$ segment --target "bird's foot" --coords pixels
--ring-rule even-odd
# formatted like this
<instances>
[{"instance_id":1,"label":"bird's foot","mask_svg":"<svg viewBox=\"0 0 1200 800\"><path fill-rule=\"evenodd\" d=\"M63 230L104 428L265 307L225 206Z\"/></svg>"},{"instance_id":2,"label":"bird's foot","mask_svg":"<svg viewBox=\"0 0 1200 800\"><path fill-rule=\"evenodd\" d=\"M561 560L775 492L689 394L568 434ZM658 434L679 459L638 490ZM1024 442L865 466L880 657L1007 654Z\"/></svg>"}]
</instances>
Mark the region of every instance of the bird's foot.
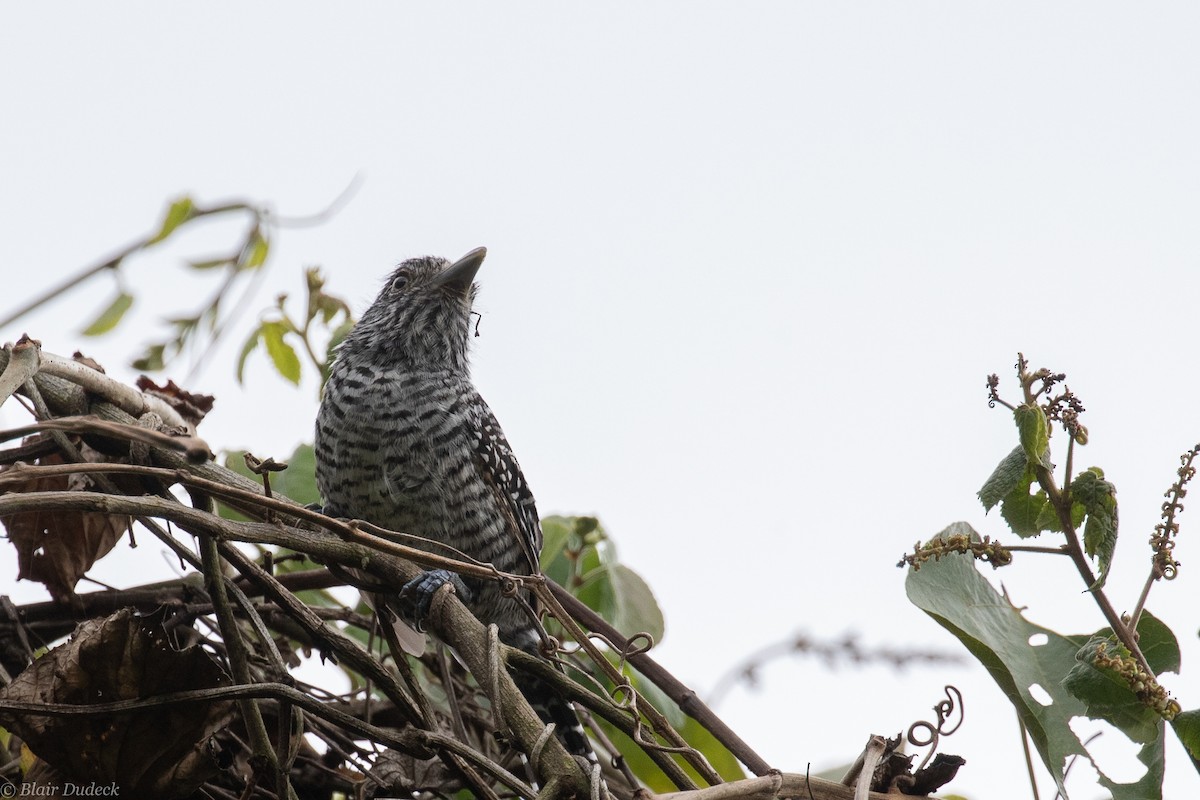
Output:
<instances>
[{"instance_id":1,"label":"bird's foot","mask_svg":"<svg viewBox=\"0 0 1200 800\"><path fill-rule=\"evenodd\" d=\"M405 612L405 619L418 631L424 631L423 624L430 611L434 595L443 585L450 583L464 601L469 600L472 594L458 574L443 569L434 569L426 572L409 582L400 590L399 597Z\"/></svg>"}]
</instances>

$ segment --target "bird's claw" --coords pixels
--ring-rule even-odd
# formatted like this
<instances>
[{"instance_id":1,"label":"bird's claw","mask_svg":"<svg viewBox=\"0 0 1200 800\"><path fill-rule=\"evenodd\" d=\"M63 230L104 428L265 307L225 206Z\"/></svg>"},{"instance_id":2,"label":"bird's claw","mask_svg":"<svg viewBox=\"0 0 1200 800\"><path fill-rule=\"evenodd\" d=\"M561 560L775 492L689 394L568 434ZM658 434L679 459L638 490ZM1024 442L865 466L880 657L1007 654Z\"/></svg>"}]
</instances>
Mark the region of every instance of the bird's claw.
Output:
<instances>
[{"instance_id":1,"label":"bird's claw","mask_svg":"<svg viewBox=\"0 0 1200 800\"><path fill-rule=\"evenodd\" d=\"M424 622L430 612L434 595L445 583L450 583L465 601L472 595L458 574L442 569L428 570L406 584L399 593L405 619L409 623L418 631L424 631Z\"/></svg>"}]
</instances>

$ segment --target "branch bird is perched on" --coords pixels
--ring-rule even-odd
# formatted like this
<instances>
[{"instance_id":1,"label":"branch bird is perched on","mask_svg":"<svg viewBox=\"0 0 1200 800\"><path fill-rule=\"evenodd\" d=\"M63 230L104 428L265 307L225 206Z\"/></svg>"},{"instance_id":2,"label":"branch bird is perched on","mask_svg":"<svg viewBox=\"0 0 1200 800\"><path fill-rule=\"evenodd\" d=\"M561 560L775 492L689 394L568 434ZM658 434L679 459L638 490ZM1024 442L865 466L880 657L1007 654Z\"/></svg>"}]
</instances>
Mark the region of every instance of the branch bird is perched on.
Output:
<instances>
[{"instance_id":1,"label":"branch bird is perched on","mask_svg":"<svg viewBox=\"0 0 1200 800\"><path fill-rule=\"evenodd\" d=\"M445 544L507 573L538 574L542 536L534 499L498 422L470 380L467 354L472 306L477 288L473 281L487 251L479 247L454 263L433 256L406 260L392 273L382 291L338 349L317 418L315 446L317 479L327 515L363 519L389 529L414 534ZM496 625L503 642L537 655L540 636L520 599L504 596L498 582L462 578L436 569L401 590L423 614L433 591L449 580L464 591L464 602L483 623ZM595 759L572 708L542 683L523 677L518 684L545 720L554 722L569 752Z\"/></svg>"}]
</instances>

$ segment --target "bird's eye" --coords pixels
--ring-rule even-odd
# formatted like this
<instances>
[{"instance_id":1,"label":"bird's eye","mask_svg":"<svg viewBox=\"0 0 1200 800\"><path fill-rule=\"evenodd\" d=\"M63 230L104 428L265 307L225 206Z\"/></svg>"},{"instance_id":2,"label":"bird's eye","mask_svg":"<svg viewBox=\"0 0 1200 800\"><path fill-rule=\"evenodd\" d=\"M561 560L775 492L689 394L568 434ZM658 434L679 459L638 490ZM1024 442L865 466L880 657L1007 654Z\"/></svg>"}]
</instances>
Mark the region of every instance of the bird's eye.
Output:
<instances>
[{"instance_id":1,"label":"bird's eye","mask_svg":"<svg viewBox=\"0 0 1200 800\"><path fill-rule=\"evenodd\" d=\"M398 294L404 290L408 280L408 276L407 272L402 272L395 276L392 280L389 287L391 293Z\"/></svg>"}]
</instances>

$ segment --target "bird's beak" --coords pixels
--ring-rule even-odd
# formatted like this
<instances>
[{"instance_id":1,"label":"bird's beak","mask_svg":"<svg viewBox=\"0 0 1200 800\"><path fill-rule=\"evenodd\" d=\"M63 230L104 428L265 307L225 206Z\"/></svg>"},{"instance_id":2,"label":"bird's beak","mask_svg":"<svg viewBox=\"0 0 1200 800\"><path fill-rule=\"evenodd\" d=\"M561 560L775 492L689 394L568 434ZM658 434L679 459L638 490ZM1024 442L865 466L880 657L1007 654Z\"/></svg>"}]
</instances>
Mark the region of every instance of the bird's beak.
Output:
<instances>
[{"instance_id":1,"label":"bird's beak","mask_svg":"<svg viewBox=\"0 0 1200 800\"><path fill-rule=\"evenodd\" d=\"M469 289L486 255L486 248L480 247L471 251L437 275L432 282L435 287L447 287L465 295Z\"/></svg>"}]
</instances>

